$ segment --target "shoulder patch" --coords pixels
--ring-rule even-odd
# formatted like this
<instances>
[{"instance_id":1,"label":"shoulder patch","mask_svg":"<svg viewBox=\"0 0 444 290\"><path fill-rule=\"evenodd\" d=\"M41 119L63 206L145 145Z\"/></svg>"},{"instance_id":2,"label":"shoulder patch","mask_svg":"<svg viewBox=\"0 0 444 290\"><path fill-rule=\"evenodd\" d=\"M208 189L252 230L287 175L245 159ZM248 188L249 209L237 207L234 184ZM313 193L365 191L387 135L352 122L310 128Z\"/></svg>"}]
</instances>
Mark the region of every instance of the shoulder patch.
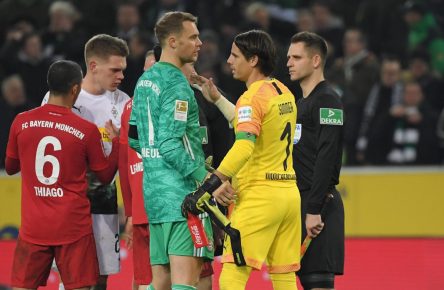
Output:
<instances>
[{"instance_id":1,"label":"shoulder patch","mask_svg":"<svg viewBox=\"0 0 444 290\"><path fill-rule=\"evenodd\" d=\"M238 123L247 122L252 120L252 113L253 111L251 106L241 106L243 107L239 107L238 112Z\"/></svg>"},{"instance_id":2,"label":"shoulder patch","mask_svg":"<svg viewBox=\"0 0 444 290\"><path fill-rule=\"evenodd\" d=\"M297 123L295 127L295 131L294 136L293 144L297 144L300 141L302 133L302 124Z\"/></svg>"},{"instance_id":3,"label":"shoulder patch","mask_svg":"<svg viewBox=\"0 0 444 290\"><path fill-rule=\"evenodd\" d=\"M320 108L320 124L325 125L337 125L342 126L343 124L343 110L339 109L329 108Z\"/></svg>"},{"instance_id":4,"label":"shoulder patch","mask_svg":"<svg viewBox=\"0 0 444 290\"><path fill-rule=\"evenodd\" d=\"M174 119L180 121L187 121L188 103L187 101L180 100L176 100L175 104Z\"/></svg>"}]
</instances>

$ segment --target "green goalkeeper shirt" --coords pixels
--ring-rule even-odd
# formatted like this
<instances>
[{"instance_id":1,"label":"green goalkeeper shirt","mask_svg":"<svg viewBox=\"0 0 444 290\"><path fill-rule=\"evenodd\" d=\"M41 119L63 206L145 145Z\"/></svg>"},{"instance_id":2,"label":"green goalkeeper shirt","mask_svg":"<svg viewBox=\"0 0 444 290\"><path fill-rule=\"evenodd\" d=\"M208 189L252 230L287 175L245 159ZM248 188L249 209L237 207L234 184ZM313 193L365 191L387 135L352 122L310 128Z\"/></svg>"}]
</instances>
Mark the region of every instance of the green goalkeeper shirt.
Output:
<instances>
[{"instance_id":1,"label":"green goalkeeper shirt","mask_svg":"<svg viewBox=\"0 0 444 290\"><path fill-rule=\"evenodd\" d=\"M164 62L158 62L140 77L135 88L133 107L129 123L137 126L138 142L137 146L130 142L133 147L139 149L142 156L144 169L143 182L144 202L150 223L158 223L180 221L186 220L181 216L181 204L185 196L196 189L196 181L201 182L207 173L204 164L204 158L199 127L199 113L194 94L182 72L172 64Z\"/></svg>"}]
</instances>

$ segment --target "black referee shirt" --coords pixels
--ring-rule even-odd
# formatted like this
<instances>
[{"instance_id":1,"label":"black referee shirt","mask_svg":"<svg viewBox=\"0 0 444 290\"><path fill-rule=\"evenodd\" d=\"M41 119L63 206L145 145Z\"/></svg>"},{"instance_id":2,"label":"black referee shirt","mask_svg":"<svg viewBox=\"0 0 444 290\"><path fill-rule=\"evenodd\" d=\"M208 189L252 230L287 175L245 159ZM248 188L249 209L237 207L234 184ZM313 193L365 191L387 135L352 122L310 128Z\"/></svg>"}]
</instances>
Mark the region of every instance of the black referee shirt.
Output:
<instances>
[{"instance_id":1,"label":"black referee shirt","mask_svg":"<svg viewBox=\"0 0 444 290\"><path fill-rule=\"evenodd\" d=\"M293 162L297 177L297 184L301 194L302 202L307 205L307 213L314 214L319 214L325 195L331 191L339 181L339 177L342 159L343 139L343 126L344 120L343 107L339 97L333 89L328 85L326 81L321 81L306 98L300 98L297 102L297 122L294 143L293 158Z\"/></svg>"}]
</instances>

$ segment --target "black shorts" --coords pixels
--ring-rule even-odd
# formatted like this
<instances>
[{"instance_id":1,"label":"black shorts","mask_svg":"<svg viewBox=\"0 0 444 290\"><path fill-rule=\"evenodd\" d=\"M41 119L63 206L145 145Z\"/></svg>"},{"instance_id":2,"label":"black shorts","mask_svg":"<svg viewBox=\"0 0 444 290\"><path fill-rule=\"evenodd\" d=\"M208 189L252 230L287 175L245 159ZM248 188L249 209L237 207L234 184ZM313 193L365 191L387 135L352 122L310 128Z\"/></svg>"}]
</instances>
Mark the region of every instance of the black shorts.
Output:
<instances>
[{"instance_id":1,"label":"black shorts","mask_svg":"<svg viewBox=\"0 0 444 290\"><path fill-rule=\"evenodd\" d=\"M335 190L333 193L334 197L328 204L323 220L325 225L322 231L317 237L313 239L302 260L301 261L301 269L296 273L299 275L314 273L333 273L337 275L342 275L344 267L344 209L342 199L339 193ZM306 235L305 221L306 207L304 196L305 192L301 192L302 206L302 242Z\"/></svg>"}]
</instances>

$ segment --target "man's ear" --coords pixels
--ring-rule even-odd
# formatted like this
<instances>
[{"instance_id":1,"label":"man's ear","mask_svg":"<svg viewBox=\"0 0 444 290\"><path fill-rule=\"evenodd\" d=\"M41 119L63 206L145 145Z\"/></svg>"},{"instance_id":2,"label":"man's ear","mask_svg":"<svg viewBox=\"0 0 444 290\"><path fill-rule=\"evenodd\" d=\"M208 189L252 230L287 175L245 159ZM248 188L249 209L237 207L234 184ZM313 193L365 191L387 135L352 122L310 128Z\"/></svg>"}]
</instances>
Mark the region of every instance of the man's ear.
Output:
<instances>
[{"instance_id":1,"label":"man's ear","mask_svg":"<svg viewBox=\"0 0 444 290\"><path fill-rule=\"evenodd\" d=\"M76 96L80 93L81 89L81 84L74 84L71 89L71 94L75 96Z\"/></svg>"},{"instance_id":2,"label":"man's ear","mask_svg":"<svg viewBox=\"0 0 444 290\"><path fill-rule=\"evenodd\" d=\"M249 60L249 63L251 67L255 67L258 63L258 57L257 55L253 55Z\"/></svg>"},{"instance_id":3,"label":"man's ear","mask_svg":"<svg viewBox=\"0 0 444 290\"><path fill-rule=\"evenodd\" d=\"M320 67L321 65L322 67L322 60L319 54L315 54L312 58L312 63L314 68L316 69Z\"/></svg>"},{"instance_id":4,"label":"man's ear","mask_svg":"<svg viewBox=\"0 0 444 290\"><path fill-rule=\"evenodd\" d=\"M78 97L81 90L81 84L74 84L71 88L71 95L72 101L72 105L74 105Z\"/></svg>"},{"instance_id":5,"label":"man's ear","mask_svg":"<svg viewBox=\"0 0 444 290\"><path fill-rule=\"evenodd\" d=\"M169 47L173 49L176 49L177 45L177 40L175 36L172 35L168 37L167 42Z\"/></svg>"},{"instance_id":6,"label":"man's ear","mask_svg":"<svg viewBox=\"0 0 444 290\"><path fill-rule=\"evenodd\" d=\"M98 64L96 60L92 60L88 61L88 70L92 72L94 72L96 69Z\"/></svg>"}]
</instances>

